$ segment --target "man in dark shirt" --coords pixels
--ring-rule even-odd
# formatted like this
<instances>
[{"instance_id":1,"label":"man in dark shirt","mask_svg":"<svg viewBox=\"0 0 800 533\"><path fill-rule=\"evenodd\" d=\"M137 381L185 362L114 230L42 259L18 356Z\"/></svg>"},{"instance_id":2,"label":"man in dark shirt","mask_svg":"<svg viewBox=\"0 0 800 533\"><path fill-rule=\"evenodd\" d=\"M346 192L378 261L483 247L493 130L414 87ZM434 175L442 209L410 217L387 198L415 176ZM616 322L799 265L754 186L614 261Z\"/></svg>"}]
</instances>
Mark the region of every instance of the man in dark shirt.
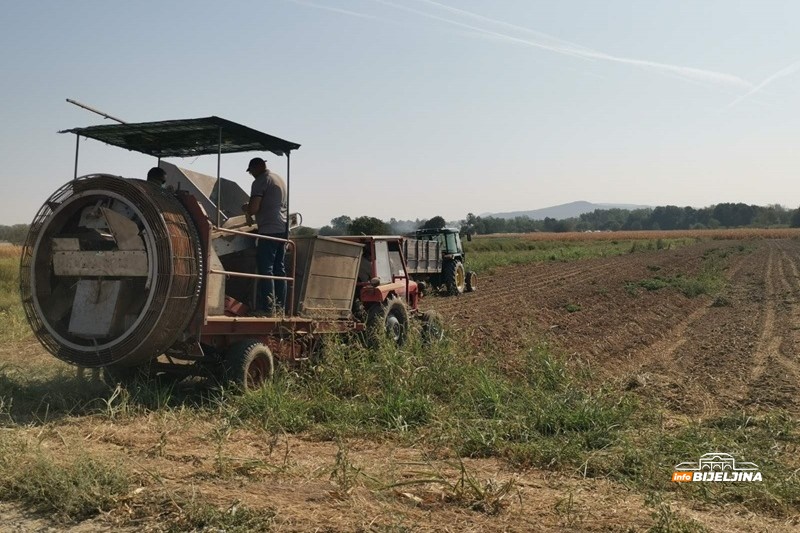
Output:
<instances>
[{"instance_id":1,"label":"man in dark shirt","mask_svg":"<svg viewBox=\"0 0 800 533\"><path fill-rule=\"evenodd\" d=\"M249 201L243 208L248 216L255 218L259 234L280 239L287 239L287 192L284 180L277 174L268 170L264 159L256 157L251 160L246 171L254 177ZM258 239L257 248L257 263L258 273L262 275L282 277L286 276L284 261L285 253L285 242L266 239ZM283 313L286 294L286 280L259 280L259 288L257 294L256 309L270 315Z\"/></svg>"}]
</instances>

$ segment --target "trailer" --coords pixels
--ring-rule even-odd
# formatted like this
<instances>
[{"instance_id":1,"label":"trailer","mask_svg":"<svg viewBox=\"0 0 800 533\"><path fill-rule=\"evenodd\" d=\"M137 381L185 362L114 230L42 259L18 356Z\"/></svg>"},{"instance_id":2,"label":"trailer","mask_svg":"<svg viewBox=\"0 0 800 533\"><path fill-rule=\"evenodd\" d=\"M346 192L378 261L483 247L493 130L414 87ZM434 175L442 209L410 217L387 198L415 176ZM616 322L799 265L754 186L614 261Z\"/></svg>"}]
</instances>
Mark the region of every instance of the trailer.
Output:
<instances>
[{"instance_id":1,"label":"trailer","mask_svg":"<svg viewBox=\"0 0 800 533\"><path fill-rule=\"evenodd\" d=\"M465 292L473 292L477 287L477 276L475 272L466 270L464 265L466 256L458 230L454 228L440 228L436 229L418 229L406 239L404 250L409 266L409 271L413 278L419 282L423 283L423 291L429 286L433 288L442 290L449 295L459 295Z\"/></svg>"}]
</instances>

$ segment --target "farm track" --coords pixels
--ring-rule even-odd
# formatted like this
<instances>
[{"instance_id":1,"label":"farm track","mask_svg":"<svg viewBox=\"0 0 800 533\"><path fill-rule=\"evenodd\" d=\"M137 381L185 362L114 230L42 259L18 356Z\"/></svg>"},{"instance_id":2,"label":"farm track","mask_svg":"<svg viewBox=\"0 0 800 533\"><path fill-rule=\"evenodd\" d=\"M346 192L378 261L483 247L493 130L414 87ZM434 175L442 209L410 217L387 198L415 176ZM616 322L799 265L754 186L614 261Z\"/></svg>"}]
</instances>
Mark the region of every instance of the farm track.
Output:
<instances>
[{"instance_id":1,"label":"farm track","mask_svg":"<svg viewBox=\"0 0 800 533\"><path fill-rule=\"evenodd\" d=\"M668 408L676 413L708 415L732 408L772 409L777 407L800 413L800 361L796 353L800 343L800 242L788 238L747 242L727 241L702 242L689 247L564 263L541 263L497 269L493 275L483 276L478 292L455 298L429 298L424 305L438 310L451 321L450 327L467 332L476 351L488 357L514 353L543 337L571 359L587 362L603 377L616 380L645 397L661 399ZM649 292L637 286L637 282L654 277L696 276L707 253L721 255L727 284L720 295L689 298L671 287Z\"/></svg>"}]
</instances>

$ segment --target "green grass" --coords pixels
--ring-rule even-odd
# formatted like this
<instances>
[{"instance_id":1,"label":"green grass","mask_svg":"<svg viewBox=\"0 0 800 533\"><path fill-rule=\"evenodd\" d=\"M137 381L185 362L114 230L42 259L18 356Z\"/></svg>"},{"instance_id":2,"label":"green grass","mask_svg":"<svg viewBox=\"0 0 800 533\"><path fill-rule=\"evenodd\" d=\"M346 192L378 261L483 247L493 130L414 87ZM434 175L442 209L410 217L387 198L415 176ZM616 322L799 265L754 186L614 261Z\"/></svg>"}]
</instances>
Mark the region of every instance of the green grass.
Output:
<instances>
[{"instance_id":1,"label":"green grass","mask_svg":"<svg viewBox=\"0 0 800 533\"><path fill-rule=\"evenodd\" d=\"M690 238L638 240L586 241L540 241L511 237L476 239L464 243L468 268L479 273L492 272L494 268L513 265L552 261L565 262L598 257L608 257L655 250L672 249L696 243L698 239Z\"/></svg>"},{"instance_id":2,"label":"green grass","mask_svg":"<svg viewBox=\"0 0 800 533\"><path fill-rule=\"evenodd\" d=\"M222 412L233 424L253 425L271 432L305 431L323 438L390 434L398 437L428 435L439 445L446 445L456 450L459 456L482 457L504 457L518 464L543 466L580 464L588 451L605 446L614 441L618 429L631 413L635 404L631 398L604 390L588 391L557 357L540 347L528 350L517 374L510 375L488 361L473 361L458 355L464 351L452 341L429 350L416 343L401 352L387 348L372 352L361 352L340 344L329 345L321 363L285 376L272 386L229 399L219 405Z\"/></svg>"}]
</instances>

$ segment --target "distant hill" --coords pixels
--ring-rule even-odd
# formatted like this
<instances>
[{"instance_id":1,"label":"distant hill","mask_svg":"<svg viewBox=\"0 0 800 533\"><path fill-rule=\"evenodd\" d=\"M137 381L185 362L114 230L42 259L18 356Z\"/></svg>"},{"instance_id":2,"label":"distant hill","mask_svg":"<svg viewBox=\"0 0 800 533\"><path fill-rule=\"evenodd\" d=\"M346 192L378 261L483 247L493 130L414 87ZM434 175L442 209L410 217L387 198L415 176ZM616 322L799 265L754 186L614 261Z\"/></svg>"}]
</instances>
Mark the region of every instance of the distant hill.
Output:
<instances>
[{"instance_id":1,"label":"distant hill","mask_svg":"<svg viewBox=\"0 0 800 533\"><path fill-rule=\"evenodd\" d=\"M648 208L651 206L628 204L601 204L584 201L578 201L570 203L533 210L498 213L485 213L479 216L485 217L489 216L497 218L508 219L512 219L516 217L527 217L533 220L542 220L546 218L563 219L577 217L581 214L591 212L598 209L611 209L616 208L630 210Z\"/></svg>"}]
</instances>

